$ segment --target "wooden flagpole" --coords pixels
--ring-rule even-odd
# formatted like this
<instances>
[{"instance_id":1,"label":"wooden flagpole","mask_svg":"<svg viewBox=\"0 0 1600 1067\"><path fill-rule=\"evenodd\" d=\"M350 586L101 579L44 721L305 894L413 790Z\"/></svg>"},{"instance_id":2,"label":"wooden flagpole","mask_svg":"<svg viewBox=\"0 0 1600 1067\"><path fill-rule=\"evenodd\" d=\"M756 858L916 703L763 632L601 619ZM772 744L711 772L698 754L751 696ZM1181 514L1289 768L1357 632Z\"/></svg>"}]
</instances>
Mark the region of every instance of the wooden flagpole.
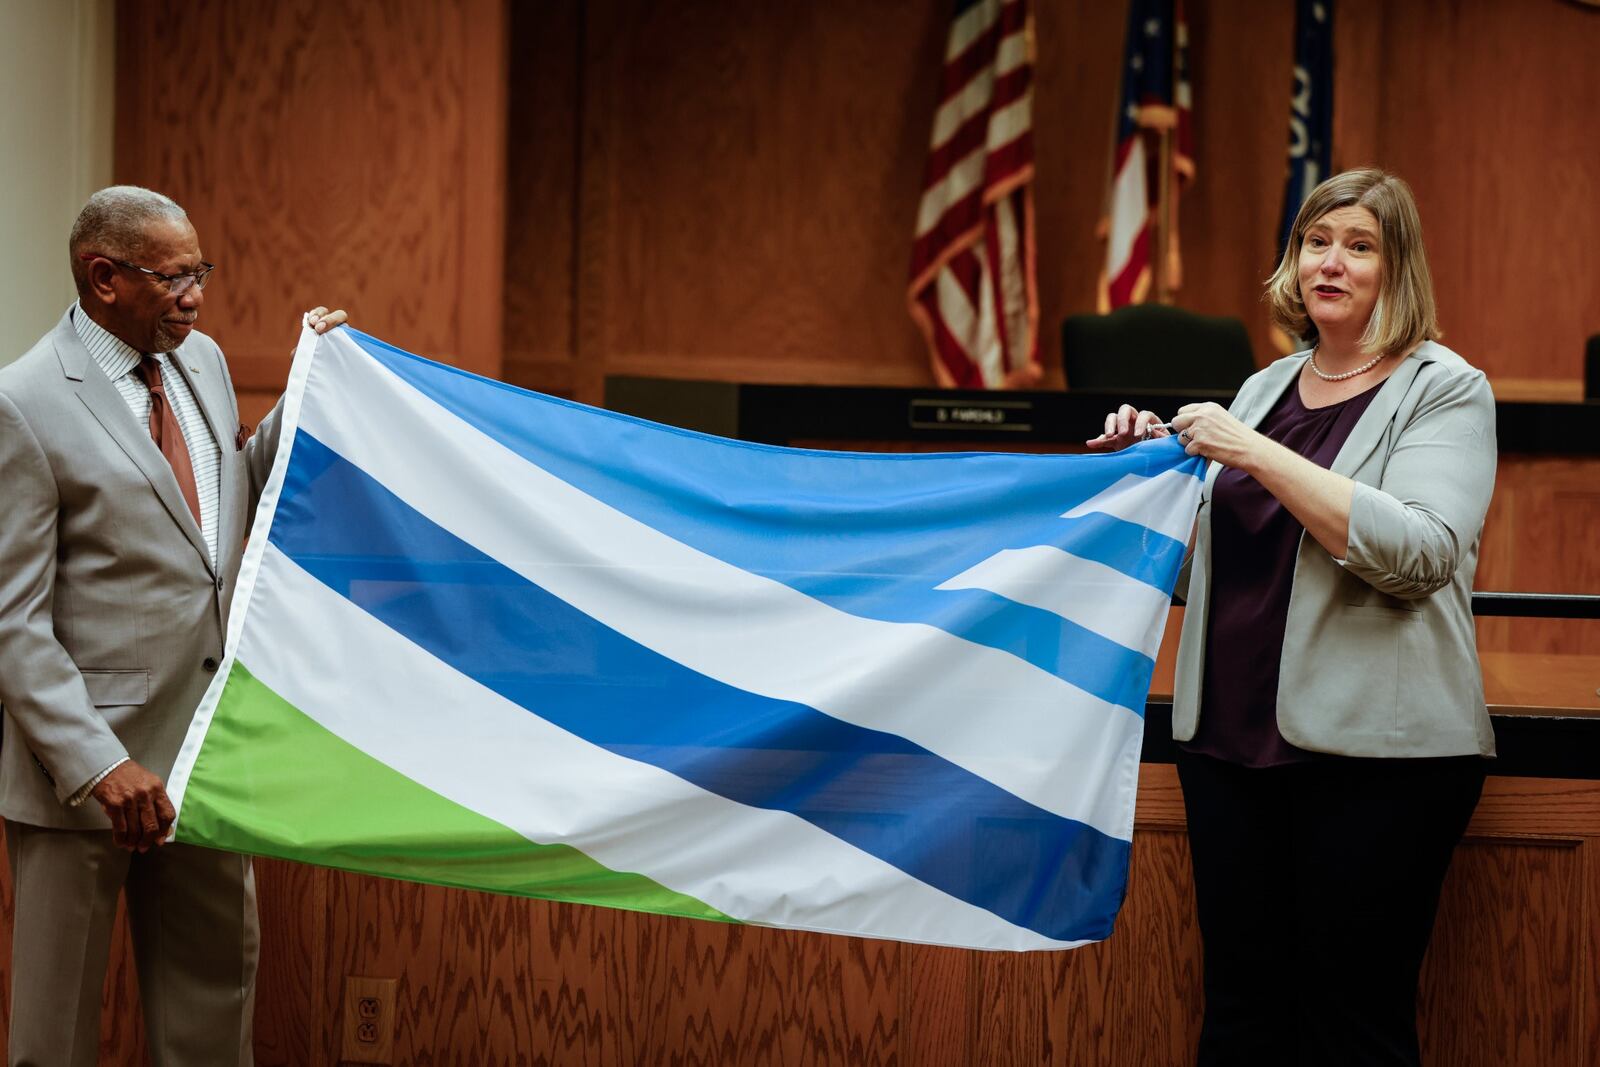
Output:
<instances>
[{"instance_id":1,"label":"wooden flagpole","mask_svg":"<svg viewBox=\"0 0 1600 1067\"><path fill-rule=\"evenodd\" d=\"M1156 299L1160 304L1170 304L1173 300L1169 273L1169 253L1172 221L1171 200L1173 193L1173 141L1175 134L1175 124L1165 124L1159 132L1159 170L1157 223L1155 248L1151 250Z\"/></svg>"}]
</instances>

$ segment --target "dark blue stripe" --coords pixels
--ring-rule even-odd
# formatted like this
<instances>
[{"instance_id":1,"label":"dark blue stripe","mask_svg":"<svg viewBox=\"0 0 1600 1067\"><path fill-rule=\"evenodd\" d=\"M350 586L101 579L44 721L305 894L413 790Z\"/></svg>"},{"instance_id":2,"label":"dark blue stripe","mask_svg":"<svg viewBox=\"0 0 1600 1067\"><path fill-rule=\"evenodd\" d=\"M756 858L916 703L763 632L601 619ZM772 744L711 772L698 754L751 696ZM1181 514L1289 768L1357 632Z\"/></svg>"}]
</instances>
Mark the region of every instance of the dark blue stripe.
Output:
<instances>
[{"instance_id":1,"label":"dark blue stripe","mask_svg":"<svg viewBox=\"0 0 1600 1067\"><path fill-rule=\"evenodd\" d=\"M605 627L438 527L302 430L297 437L269 540L314 576L429 653L549 722L623 756L662 768L716 794L753 806L790 812L943 891L1048 937L1072 940L1106 937L1125 887L1129 844L1045 811L896 735L850 725L797 703L763 698L709 679Z\"/></svg>"},{"instance_id":2,"label":"dark blue stripe","mask_svg":"<svg viewBox=\"0 0 1600 1067\"><path fill-rule=\"evenodd\" d=\"M810 575L790 581L791 587L856 616L890 622L925 623L1041 666L1086 692L1143 717L1155 661L1054 613L1010 601L983 590L935 591L919 596L912 592L861 583L852 576Z\"/></svg>"},{"instance_id":3,"label":"dark blue stripe","mask_svg":"<svg viewBox=\"0 0 1600 1067\"><path fill-rule=\"evenodd\" d=\"M935 587L1005 548L1060 546L1170 593L1182 561L1182 546L1143 528L1110 520L1095 528L1110 536L1086 539L1082 520L1061 520L1060 515L1131 474L1149 477L1176 468L1198 477L1204 465L1173 442L1095 456L840 453L753 445L685 431L534 394L417 357L353 330L349 336L387 368L467 423L549 473L669 536L740 568L790 585L843 610L884 621L922 621L977 643L991 644L994 632L1038 630L1037 610L994 598L975 613L961 609L975 601ZM1108 671L1103 641L1076 642L1082 628L1058 623L1056 639L995 645L1103 699L1141 711L1146 694L1126 682L1151 668L1150 660L1133 651L1117 652ZM1019 617L993 625L1011 611Z\"/></svg>"}]
</instances>

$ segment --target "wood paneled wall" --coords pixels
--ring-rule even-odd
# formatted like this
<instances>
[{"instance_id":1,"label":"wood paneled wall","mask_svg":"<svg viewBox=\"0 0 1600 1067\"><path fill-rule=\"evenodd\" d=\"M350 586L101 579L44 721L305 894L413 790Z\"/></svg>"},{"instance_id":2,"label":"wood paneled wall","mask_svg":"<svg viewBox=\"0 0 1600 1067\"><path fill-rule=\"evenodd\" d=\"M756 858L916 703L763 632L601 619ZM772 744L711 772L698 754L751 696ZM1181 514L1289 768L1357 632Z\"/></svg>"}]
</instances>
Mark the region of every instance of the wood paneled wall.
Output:
<instances>
[{"instance_id":1,"label":"wood paneled wall","mask_svg":"<svg viewBox=\"0 0 1600 1067\"><path fill-rule=\"evenodd\" d=\"M1600 459L1588 457L1567 458L1501 454L1495 491L1484 533L1475 588L1482 590L1600 594ZM1477 622L1480 651L1600 654L1600 621L1484 618ZM1598 677L1589 686L1600 685Z\"/></svg>"},{"instance_id":2,"label":"wood paneled wall","mask_svg":"<svg viewBox=\"0 0 1600 1067\"><path fill-rule=\"evenodd\" d=\"M798 382L926 384L922 345L902 307L905 269L945 24L944 4L592 0L233 4L129 1L119 8L117 176L170 191L192 212L206 253L223 267L207 297L204 326L225 345L252 418L282 384L298 312L318 301L348 306L360 327L416 351L591 402L608 372ZM263 938L256 1048L261 1064L330 1064L338 1060L342 983L349 974L399 979L396 1062L594 1064L1183 1064L1197 1032L1199 959L1180 809L1169 767L1145 767L1128 905L1110 943L1060 955L994 955L691 922L422 887L276 862L260 863ZM1498 378L1571 379L1595 312L1588 280L1600 272L1596 152L1583 103L1600 95L1600 18L1558 1L1436 0L1400 5L1348 0L1339 5L1338 164L1383 163L1407 176L1421 200L1450 343ZM1600 1062L1599 793L1594 785L1493 780L1448 884L1421 1005L1433 1063L1549 1066ZM1245 318L1263 361L1270 354L1256 292L1270 262L1282 170L1291 13L1277 0L1191 2L1200 176L1182 204L1187 307ZM1090 307L1102 250L1092 235L1103 192L1123 19L1117 4L1038 4L1037 195L1045 360L1059 385L1059 319ZM1582 464L1520 458L1505 464L1479 585L1600 591L1587 536L1600 503ZM124 945L108 977L103 1062L142 1063L134 977ZM1548 650L1569 637L1486 622L1486 638ZM0 876L0 930L9 930L10 881ZM0 932L0 983L12 977L7 936Z\"/></svg>"},{"instance_id":3,"label":"wood paneled wall","mask_svg":"<svg viewBox=\"0 0 1600 1067\"><path fill-rule=\"evenodd\" d=\"M1339 4L1339 80L1335 146L1341 162L1378 161L1409 179L1419 199L1447 343L1495 378L1580 378L1583 340L1600 331L1600 306L1595 299L1600 243L1590 239L1600 228L1600 144L1590 112L1576 102L1600 98L1600 12L1566 2L1507 3L1502 0L1345 0Z\"/></svg>"},{"instance_id":4,"label":"wood paneled wall","mask_svg":"<svg viewBox=\"0 0 1600 1067\"><path fill-rule=\"evenodd\" d=\"M348 974L398 978L395 1064L538 1064L556 1067L916 1065L920 1067L1177 1067L1190 1062L1200 1023L1200 957L1180 796L1171 766L1144 766L1128 897L1111 940L1062 954L993 954L700 922L418 886L271 861L258 862L264 941L257 1013L256 1061L264 1066L325 1067L339 1062L342 980ZM1600 783L1492 779L1448 877L1418 1004L1426 1062L1457 1067L1586 1067L1600 1061L1600 819ZM108 987L101 1063L144 1063L131 966L119 951ZM10 930L9 879L0 879L0 929ZM9 970L9 938L0 937L0 976Z\"/></svg>"},{"instance_id":5,"label":"wood paneled wall","mask_svg":"<svg viewBox=\"0 0 1600 1067\"><path fill-rule=\"evenodd\" d=\"M700 0L664 5L632 0L562 0L514 15L506 342L508 380L597 402L605 373L784 382L925 384L931 381L920 339L904 310L904 283L945 25L944 5L899 0L867 5L832 0L780 7ZM1382 164L1408 179L1420 201L1448 342L1495 379L1576 380L1585 336L1600 331L1592 284L1600 264L1600 148L1584 101L1600 97L1600 15L1557 0L1343 1L1336 13L1335 167ZM1244 318L1261 362L1274 356L1258 294L1272 265L1284 169L1293 7L1278 0L1209 0L1190 4L1198 176L1181 203L1186 308ZM1049 384L1060 385L1059 321L1091 307L1103 250L1093 233L1104 195L1124 23L1122 5L1077 1L1037 5L1036 180L1043 352Z\"/></svg>"},{"instance_id":6,"label":"wood paneled wall","mask_svg":"<svg viewBox=\"0 0 1600 1067\"><path fill-rule=\"evenodd\" d=\"M502 346L506 71L506 16L502 0L399 0L385 2L303 0L250 4L130 0L118 8L116 178L164 191L184 205L197 229L204 254L220 266L206 296L201 325L225 350L250 420L282 392L302 311L319 304L347 308L358 326L400 346L489 375L499 375Z\"/></svg>"}]
</instances>

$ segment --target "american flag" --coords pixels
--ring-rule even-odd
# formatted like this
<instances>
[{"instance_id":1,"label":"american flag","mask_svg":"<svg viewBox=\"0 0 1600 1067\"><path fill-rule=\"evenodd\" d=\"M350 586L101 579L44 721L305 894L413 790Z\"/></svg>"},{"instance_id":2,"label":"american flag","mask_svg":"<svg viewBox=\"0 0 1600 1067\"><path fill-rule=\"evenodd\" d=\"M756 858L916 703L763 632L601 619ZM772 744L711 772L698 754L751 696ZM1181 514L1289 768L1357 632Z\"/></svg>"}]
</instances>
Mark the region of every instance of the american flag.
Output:
<instances>
[{"instance_id":1,"label":"american flag","mask_svg":"<svg viewBox=\"0 0 1600 1067\"><path fill-rule=\"evenodd\" d=\"M1031 115L1034 44L1030 0L957 0L948 38L911 263L910 311L929 341L937 381L945 387L1002 388L1033 384L1041 375L1037 354L1037 301L1031 185L1034 169Z\"/></svg>"},{"instance_id":2,"label":"american flag","mask_svg":"<svg viewBox=\"0 0 1600 1067\"><path fill-rule=\"evenodd\" d=\"M1117 118L1116 142L1106 216L1101 225L1108 242L1107 259L1099 294L1100 310L1105 311L1147 299L1153 275L1161 183L1159 143L1162 131L1171 131L1170 226L1168 232L1167 285L1174 290L1182 283L1177 231L1177 195L1180 184L1194 177L1191 95L1187 64L1187 33L1182 0L1131 0Z\"/></svg>"}]
</instances>

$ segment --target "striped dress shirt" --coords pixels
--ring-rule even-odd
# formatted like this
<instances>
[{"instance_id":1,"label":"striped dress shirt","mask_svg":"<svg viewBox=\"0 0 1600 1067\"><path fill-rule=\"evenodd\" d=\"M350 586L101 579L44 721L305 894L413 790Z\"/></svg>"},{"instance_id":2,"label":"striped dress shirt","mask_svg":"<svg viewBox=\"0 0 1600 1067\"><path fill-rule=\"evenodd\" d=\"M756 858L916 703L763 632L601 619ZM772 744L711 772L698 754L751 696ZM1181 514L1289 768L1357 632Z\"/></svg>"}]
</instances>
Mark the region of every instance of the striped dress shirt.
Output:
<instances>
[{"instance_id":1,"label":"striped dress shirt","mask_svg":"<svg viewBox=\"0 0 1600 1067\"><path fill-rule=\"evenodd\" d=\"M211 562L215 566L217 558L217 524L220 498L221 450L185 377L170 365L171 356L182 352L181 344L174 352L152 354L160 365L163 385L181 429L194 471L200 514L200 526ZM151 405L150 391L137 371L142 354L94 322L83 310L80 304L73 309L74 327L91 356L118 390L139 427L148 433Z\"/></svg>"},{"instance_id":2,"label":"striped dress shirt","mask_svg":"<svg viewBox=\"0 0 1600 1067\"><path fill-rule=\"evenodd\" d=\"M216 532L219 503L221 450L184 376L170 367L170 357L182 348L170 353L152 354L160 365L163 387L182 432L194 472L200 511L200 526L213 567L217 561ZM78 303L71 312L75 330L96 364L101 368L127 404L137 425L148 434L151 405L150 389L136 371L142 354L94 322ZM102 770L70 797L67 805L75 808L87 800L95 786L129 758L123 757Z\"/></svg>"}]
</instances>

